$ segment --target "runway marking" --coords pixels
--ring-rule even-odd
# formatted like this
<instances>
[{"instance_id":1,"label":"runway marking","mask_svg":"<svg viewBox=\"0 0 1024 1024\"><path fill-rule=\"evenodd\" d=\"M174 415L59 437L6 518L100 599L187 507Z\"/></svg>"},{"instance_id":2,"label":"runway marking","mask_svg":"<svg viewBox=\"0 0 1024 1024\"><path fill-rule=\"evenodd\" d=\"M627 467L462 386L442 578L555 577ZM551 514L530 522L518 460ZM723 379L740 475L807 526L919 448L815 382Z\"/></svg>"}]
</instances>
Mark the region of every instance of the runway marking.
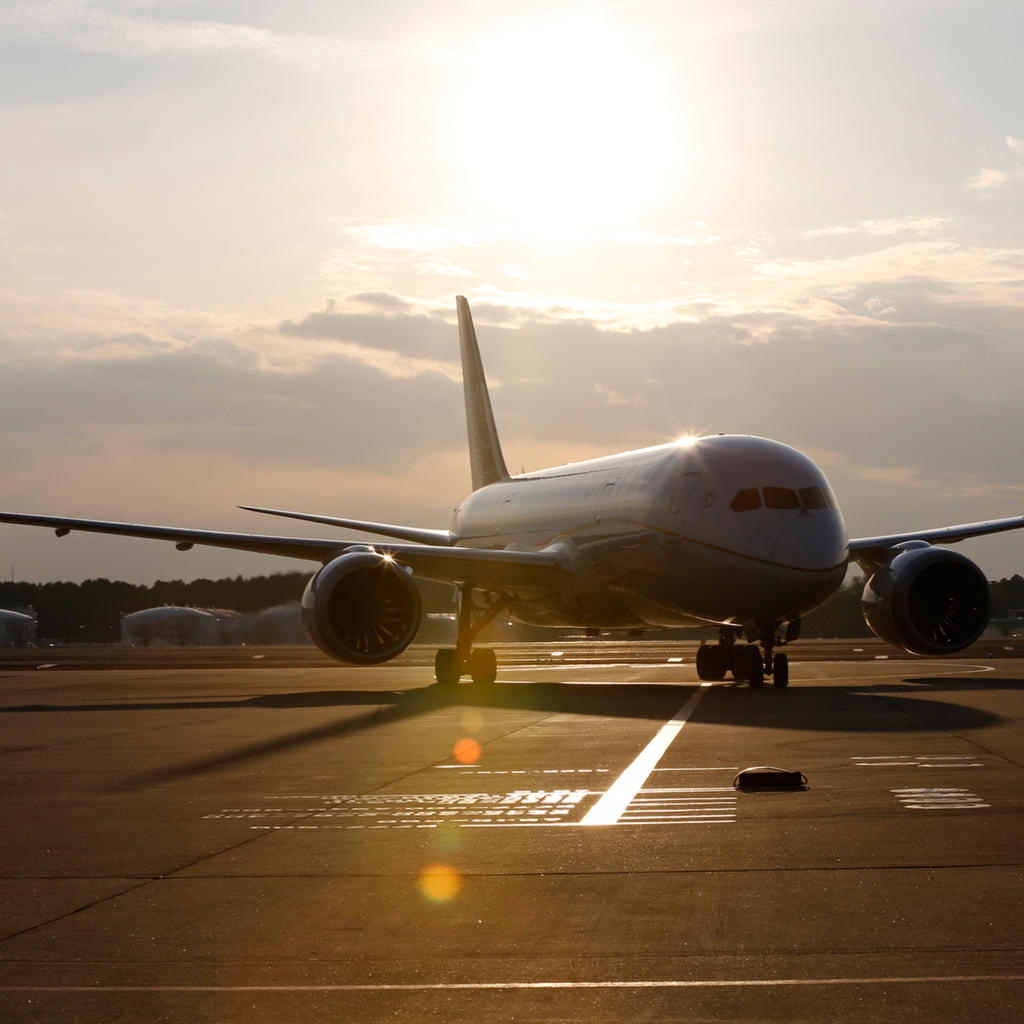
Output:
<instances>
[{"instance_id":1,"label":"runway marking","mask_svg":"<svg viewBox=\"0 0 1024 1024\"><path fill-rule=\"evenodd\" d=\"M578 788L550 790L521 790L507 793L415 794L359 796L348 795L272 798L265 806L233 807L205 815L203 820L249 821L253 831L357 830L399 828L434 828L447 824L470 828L505 827L579 826L586 823L578 817L588 797L603 797L602 791ZM714 823L736 821L737 796L732 787L685 787L640 789L617 819L617 825ZM284 806L288 800L304 801L300 806Z\"/></svg>"},{"instance_id":2,"label":"runway marking","mask_svg":"<svg viewBox=\"0 0 1024 1024\"><path fill-rule=\"evenodd\" d=\"M437 827L447 822L459 825L489 826L563 824L573 817L585 797L599 795L585 788L567 789L552 790L521 790L508 793L414 794L360 796L340 795L315 797L274 798L271 806L229 808L203 817L210 820L260 820L260 824L249 825L252 830L332 830L400 827ZM305 801L305 806L287 808L281 805L291 799Z\"/></svg>"},{"instance_id":3,"label":"runway marking","mask_svg":"<svg viewBox=\"0 0 1024 1024\"><path fill-rule=\"evenodd\" d=\"M902 755L889 755L886 756L851 757L856 766L871 767L892 767L951 768L984 767L985 763L976 761L972 755L934 755L930 756Z\"/></svg>"},{"instance_id":4,"label":"runway marking","mask_svg":"<svg viewBox=\"0 0 1024 1024\"><path fill-rule=\"evenodd\" d=\"M573 989L741 988L803 986L1023 982L1024 975L941 976L850 978L733 979L727 980L587 981L503 982L318 985L166 985L159 986L103 985L58 986L0 985L0 992L96 993L137 992L188 993L209 992L350 992L494 990Z\"/></svg>"},{"instance_id":5,"label":"runway marking","mask_svg":"<svg viewBox=\"0 0 1024 1024\"><path fill-rule=\"evenodd\" d=\"M912 788L890 790L908 810L915 809L971 809L988 808L992 805L983 802L977 795L963 788Z\"/></svg>"},{"instance_id":6,"label":"runway marking","mask_svg":"<svg viewBox=\"0 0 1024 1024\"><path fill-rule=\"evenodd\" d=\"M479 766L471 765L434 765L433 768L440 769L459 769L464 774L567 774L571 773L590 774L608 773L612 770L607 768L587 769L542 769L501 771L497 770L477 770Z\"/></svg>"},{"instance_id":7,"label":"runway marking","mask_svg":"<svg viewBox=\"0 0 1024 1024\"><path fill-rule=\"evenodd\" d=\"M618 824L665 824L700 821L705 822L732 822L736 820L737 796L732 787L722 787L723 796L682 796L687 792L698 792L694 790L642 790L629 804L618 819ZM710 793L711 789L699 792Z\"/></svg>"},{"instance_id":8,"label":"runway marking","mask_svg":"<svg viewBox=\"0 0 1024 1024\"><path fill-rule=\"evenodd\" d=\"M587 826L615 824L641 788L653 769L681 730L712 682L703 682L690 698L662 728L618 778L584 818L582 824Z\"/></svg>"}]
</instances>

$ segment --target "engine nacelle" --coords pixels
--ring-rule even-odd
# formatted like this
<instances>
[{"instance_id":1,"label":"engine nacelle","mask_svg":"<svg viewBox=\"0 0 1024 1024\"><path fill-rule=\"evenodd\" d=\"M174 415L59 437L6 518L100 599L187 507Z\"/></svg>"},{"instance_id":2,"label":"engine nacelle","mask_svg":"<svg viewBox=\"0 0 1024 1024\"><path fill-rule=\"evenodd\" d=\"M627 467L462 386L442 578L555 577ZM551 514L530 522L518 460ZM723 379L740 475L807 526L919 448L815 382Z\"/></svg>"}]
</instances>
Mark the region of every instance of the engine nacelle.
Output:
<instances>
[{"instance_id":1,"label":"engine nacelle","mask_svg":"<svg viewBox=\"0 0 1024 1024\"><path fill-rule=\"evenodd\" d=\"M357 665L379 664L395 657L407 647L417 633L421 621L422 607L419 592L409 574L391 559L371 550L344 553L320 569L307 584L301 603L303 625L313 642L325 653L334 658Z\"/></svg>"},{"instance_id":2,"label":"engine nacelle","mask_svg":"<svg viewBox=\"0 0 1024 1024\"><path fill-rule=\"evenodd\" d=\"M976 641L987 626L991 610L991 595L988 581L978 566L964 556L944 548L927 546L924 542L910 542L885 566L877 570L866 583L862 599L862 609L868 625L878 637L895 647L901 647L911 653L924 656L944 655L959 652Z\"/></svg>"}]
</instances>

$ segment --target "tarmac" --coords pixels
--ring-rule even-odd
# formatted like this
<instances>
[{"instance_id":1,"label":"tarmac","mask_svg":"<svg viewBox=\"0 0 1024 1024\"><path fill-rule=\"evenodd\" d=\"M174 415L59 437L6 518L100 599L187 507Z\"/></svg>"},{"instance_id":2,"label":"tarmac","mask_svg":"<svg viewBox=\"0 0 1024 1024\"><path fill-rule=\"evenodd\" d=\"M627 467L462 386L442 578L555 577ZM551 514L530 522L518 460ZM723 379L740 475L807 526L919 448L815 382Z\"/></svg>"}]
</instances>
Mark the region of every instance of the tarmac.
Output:
<instances>
[{"instance_id":1,"label":"tarmac","mask_svg":"<svg viewBox=\"0 0 1024 1024\"><path fill-rule=\"evenodd\" d=\"M1024 654L995 643L951 661L899 660L897 653L849 640L849 661L795 645L788 689L697 681L691 645L619 644L589 649L536 645L505 656L494 686L434 687L425 654L376 668L279 664L285 655L244 653L210 668L193 652L148 652L133 662L43 650L0 660L0 1019L12 1022L481 1022L1002 1022L1024 1020L1024 850ZM735 788L738 771L757 765L801 772L807 784L781 791Z\"/></svg>"}]
</instances>

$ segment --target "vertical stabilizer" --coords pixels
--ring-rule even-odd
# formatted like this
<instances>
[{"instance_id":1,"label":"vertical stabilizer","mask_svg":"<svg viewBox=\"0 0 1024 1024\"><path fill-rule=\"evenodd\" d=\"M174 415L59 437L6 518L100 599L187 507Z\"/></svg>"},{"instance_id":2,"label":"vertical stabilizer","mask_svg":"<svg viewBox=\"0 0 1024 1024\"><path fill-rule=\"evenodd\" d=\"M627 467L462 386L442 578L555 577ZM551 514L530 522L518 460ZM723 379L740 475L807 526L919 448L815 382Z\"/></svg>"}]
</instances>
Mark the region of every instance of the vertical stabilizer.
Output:
<instances>
[{"instance_id":1,"label":"vertical stabilizer","mask_svg":"<svg viewBox=\"0 0 1024 1024\"><path fill-rule=\"evenodd\" d=\"M489 484L508 480L509 476L500 447L469 305L465 297L456 296L457 307L473 490L477 490Z\"/></svg>"}]
</instances>

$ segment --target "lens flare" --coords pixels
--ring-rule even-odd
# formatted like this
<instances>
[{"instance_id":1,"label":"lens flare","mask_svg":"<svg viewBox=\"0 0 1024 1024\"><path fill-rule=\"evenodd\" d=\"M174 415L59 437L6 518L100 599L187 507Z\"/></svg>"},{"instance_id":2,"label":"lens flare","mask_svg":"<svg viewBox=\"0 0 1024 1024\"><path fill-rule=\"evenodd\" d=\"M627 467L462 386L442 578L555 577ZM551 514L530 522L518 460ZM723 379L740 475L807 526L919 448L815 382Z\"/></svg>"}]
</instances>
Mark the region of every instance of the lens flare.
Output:
<instances>
[{"instance_id":1,"label":"lens flare","mask_svg":"<svg viewBox=\"0 0 1024 1024\"><path fill-rule=\"evenodd\" d=\"M417 884L422 895L433 902L445 902L451 900L460 892L463 882L462 876L454 867L441 863L434 863L423 868L418 875Z\"/></svg>"},{"instance_id":2,"label":"lens flare","mask_svg":"<svg viewBox=\"0 0 1024 1024\"><path fill-rule=\"evenodd\" d=\"M464 730L468 733L477 733L483 728L484 722L484 717L479 711L473 710L469 710L462 716L461 723Z\"/></svg>"},{"instance_id":3,"label":"lens flare","mask_svg":"<svg viewBox=\"0 0 1024 1024\"><path fill-rule=\"evenodd\" d=\"M456 759L464 764L473 764L478 762L481 754L481 747L477 741L469 737L463 737L455 743L453 752Z\"/></svg>"}]
</instances>

